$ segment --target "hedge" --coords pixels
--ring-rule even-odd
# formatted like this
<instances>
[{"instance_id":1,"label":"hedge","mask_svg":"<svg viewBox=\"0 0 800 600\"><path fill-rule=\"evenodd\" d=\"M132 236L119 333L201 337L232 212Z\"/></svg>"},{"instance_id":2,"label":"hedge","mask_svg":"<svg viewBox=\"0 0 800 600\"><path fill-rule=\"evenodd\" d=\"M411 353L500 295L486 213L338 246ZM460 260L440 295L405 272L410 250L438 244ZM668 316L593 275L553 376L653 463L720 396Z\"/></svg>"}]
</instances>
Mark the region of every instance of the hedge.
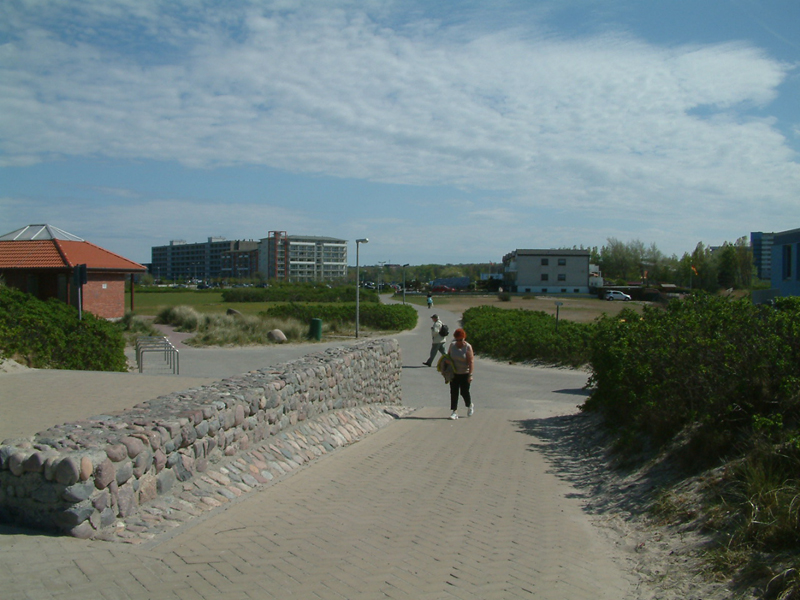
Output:
<instances>
[{"instance_id":1,"label":"hedge","mask_svg":"<svg viewBox=\"0 0 800 600\"><path fill-rule=\"evenodd\" d=\"M285 318L293 318L303 322L310 322L311 319L318 318L325 322L348 323L355 323L355 303L331 304L300 304L291 303L272 306L262 313L270 317ZM359 305L359 321L361 325L380 330L396 331L412 329L417 325L417 312L411 305L387 305L370 303Z\"/></svg>"},{"instance_id":2,"label":"hedge","mask_svg":"<svg viewBox=\"0 0 800 600\"><path fill-rule=\"evenodd\" d=\"M79 321L77 309L54 298L44 301L12 288L0 286L0 356L24 359L30 367L78 370L117 371L127 371L127 363L124 351L125 344L122 332L119 326L84 311Z\"/></svg>"},{"instance_id":3,"label":"hedge","mask_svg":"<svg viewBox=\"0 0 800 600\"><path fill-rule=\"evenodd\" d=\"M588 362L590 355L590 342L593 326L564 320L557 322L555 318L541 311L532 311L521 309L511 310L488 306L469 308L462 314L462 323L476 352L500 359L518 361L539 361L550 364L559 365L579 366Z\"/></svg>"}]
</instances>

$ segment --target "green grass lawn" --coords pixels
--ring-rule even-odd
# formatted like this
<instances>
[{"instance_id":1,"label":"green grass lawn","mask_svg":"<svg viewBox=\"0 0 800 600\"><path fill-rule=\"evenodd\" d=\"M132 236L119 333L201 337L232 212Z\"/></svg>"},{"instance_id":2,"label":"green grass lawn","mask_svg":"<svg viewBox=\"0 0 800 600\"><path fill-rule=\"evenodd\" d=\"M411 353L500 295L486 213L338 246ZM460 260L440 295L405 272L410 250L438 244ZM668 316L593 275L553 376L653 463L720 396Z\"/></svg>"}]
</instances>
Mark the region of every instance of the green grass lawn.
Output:
<instances>
[{"instance_id":1,"label":"green grass lawn","mask_svg":"<svg viewBox=\"0 0 800 600\"><path fill-rule=\"evenodd\" d=\"M222 291L198 291L191 289L176 290L153 292L144 292L136 290L134 298L134 314L142 316L156 316L161 309L172 306L189 306L201 313L208 314L223 314L230 308L248 315L256 315L274 303L257 303L251 302L239 303L233 302L227 303L222 301ZM406 295L406 304L426 305L426 295ZM449 298L439 297L435 300L441 304L448 304ZM129 292L126 292L126 309L130 308L130 299ZM402 301L402 295L396 295L394 299Z\"/></svg>"},{"instance_id":2,"label":"green grass lawn","mask_svg":"<svg viewBox=\"0 0 800 600\"><path fill-rule=\"evenodd\" d=\"M177 290L173 291L153 293L141 292L137 290L134 297L134 313L143 316L156 316L161 309L172 306L188 306L203 314L223 314L229 309L235 309L243 314L254 315L267 309L269 303L248 302L244 303L226 303L222 301L222 292L214 291ZM129 295L126 300L128 309L130 305Z\"/></svg>"}]
</instances>

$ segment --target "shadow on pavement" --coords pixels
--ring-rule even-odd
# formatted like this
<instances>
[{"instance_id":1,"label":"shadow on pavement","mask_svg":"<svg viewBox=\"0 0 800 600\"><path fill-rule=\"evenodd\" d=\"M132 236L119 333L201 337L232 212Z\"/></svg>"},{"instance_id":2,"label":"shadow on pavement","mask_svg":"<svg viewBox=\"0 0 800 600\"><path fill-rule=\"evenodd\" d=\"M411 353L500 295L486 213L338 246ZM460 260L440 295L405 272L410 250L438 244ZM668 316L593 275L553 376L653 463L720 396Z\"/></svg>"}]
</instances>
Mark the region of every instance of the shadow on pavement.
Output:
<instances>
[{"instance_id":1,"label":"shadow on pavement","mask_svg":"<svg viewBox=\"0 0 800 600\"><path fill-rule=\"evenodd\" d=\"M646 513L653 500L671 478L669 473L661 469L638 470L634 468L623 468L615 465L616 459L609 449L613 439L603 428L600 418L596 415L584 413L570 415L515 421L519 432L535 438L528 451L541 453L551 465L553 474L574 486L577 492L571 496L585 500L583 509L590 514L624 511L636 516Z\"/></svg>"},{"instance_id":2,"label":"shadow on pavement","mask_svg":"<svg viewBox=\"0 0 800 600\"><path fill-rule=\"evenodd\" d=\"M553 393L575 395L587 397L591 395L591 391L583 388L579 388L575 389L567 389L553 390Z\"/></svg>"}]
</instances>

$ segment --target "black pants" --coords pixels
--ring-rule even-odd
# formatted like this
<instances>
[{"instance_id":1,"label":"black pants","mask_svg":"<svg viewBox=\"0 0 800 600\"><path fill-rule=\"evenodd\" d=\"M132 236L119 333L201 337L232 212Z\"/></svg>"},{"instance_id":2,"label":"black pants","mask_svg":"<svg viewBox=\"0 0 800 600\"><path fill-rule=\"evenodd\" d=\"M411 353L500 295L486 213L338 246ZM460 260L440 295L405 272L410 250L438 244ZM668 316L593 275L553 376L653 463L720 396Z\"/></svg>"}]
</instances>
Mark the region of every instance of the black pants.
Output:
<instances>
[{"instance_id":1,"label":"black pants","mask_svg":"<svg viewBox=\"0 0 800 600\"><path fill-rule=\"evenodd\" d=\"M465 405L470 408L471 402L470 387L471 383L469 374L456 374L454 378L450 383L451 409L452 411L456 411L458 407L458 401L459 393L463 397Z\"/></svg>"}]
</instances>

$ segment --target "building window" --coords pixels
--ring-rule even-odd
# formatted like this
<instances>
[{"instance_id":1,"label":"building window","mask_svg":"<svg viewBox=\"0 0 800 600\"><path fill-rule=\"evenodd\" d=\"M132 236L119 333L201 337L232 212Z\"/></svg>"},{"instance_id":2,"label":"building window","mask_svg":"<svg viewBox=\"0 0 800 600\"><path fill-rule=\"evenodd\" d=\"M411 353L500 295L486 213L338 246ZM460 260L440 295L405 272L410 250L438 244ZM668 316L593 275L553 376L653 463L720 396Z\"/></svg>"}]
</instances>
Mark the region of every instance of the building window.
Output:
<instances>
[{"instance_id":1,"label":"building window","mask_svg":"<svg viewBox=\"0 0 800 600\"><path fill-rule=\"evenodd\" d=\"M548 266L549 264L549 259L547 258L542 258L541 261L541 265L544 266Z\"/></svg>"},{"instance_id":2,"label":"building window","mask_svg":"<svg viewBox=\"0 0 800 600\"><path fill-rule=\"evenodd\" d=\"M547 274L541 274L541 281L548 281L549 279L549 275Z\"/></svg>"},{"instance_id":3,"label":"building window","mask_svg":"<svg viewBox=\"0 0 800 600\"><path fill-rule=\"evenodd\" d=\"M566 258L559 258L558 261L558 265L561 266L565 266L566 264Z\"/></svg>"},{"instance_id":4,"label":"building window","mask_svg":"<svg viewBox=\"0 0 800 600\"><path fill-rule=\"evenodd\" d=\"M792 269L792 254L790 245L784 245L782 249L783 258L782 273L783 279L788 279L791 277Z\"/></svg>"},{"instance_id":5,"label":"building window","mask_svg":"<svg viewBox=\"0 0 800 600\"><path fill-rule=\"evenodd\" d=\"M558 274L558 281L566 281L566 274Z\"/></svg>"},{"instance_id":6,"label":"building window","mask_svg":"<svg viewBox=\"0 0 800 600\"><path fill-rule=\"evenodd\" d=\"M548 288L542 288L542 293L548 293Z\"/></svg>"},{"instance_id":7,"label":"building window","mask_svg":"<svg viewBox=\"0 0 800 600\"><path fill-rule=\"evenodd\" d=\"M796 264L800 266L800 245L799 243L796 247ZM796 268L795 276L798 281L800 281L800 268Z\"/></svg>"}]
</instances>

